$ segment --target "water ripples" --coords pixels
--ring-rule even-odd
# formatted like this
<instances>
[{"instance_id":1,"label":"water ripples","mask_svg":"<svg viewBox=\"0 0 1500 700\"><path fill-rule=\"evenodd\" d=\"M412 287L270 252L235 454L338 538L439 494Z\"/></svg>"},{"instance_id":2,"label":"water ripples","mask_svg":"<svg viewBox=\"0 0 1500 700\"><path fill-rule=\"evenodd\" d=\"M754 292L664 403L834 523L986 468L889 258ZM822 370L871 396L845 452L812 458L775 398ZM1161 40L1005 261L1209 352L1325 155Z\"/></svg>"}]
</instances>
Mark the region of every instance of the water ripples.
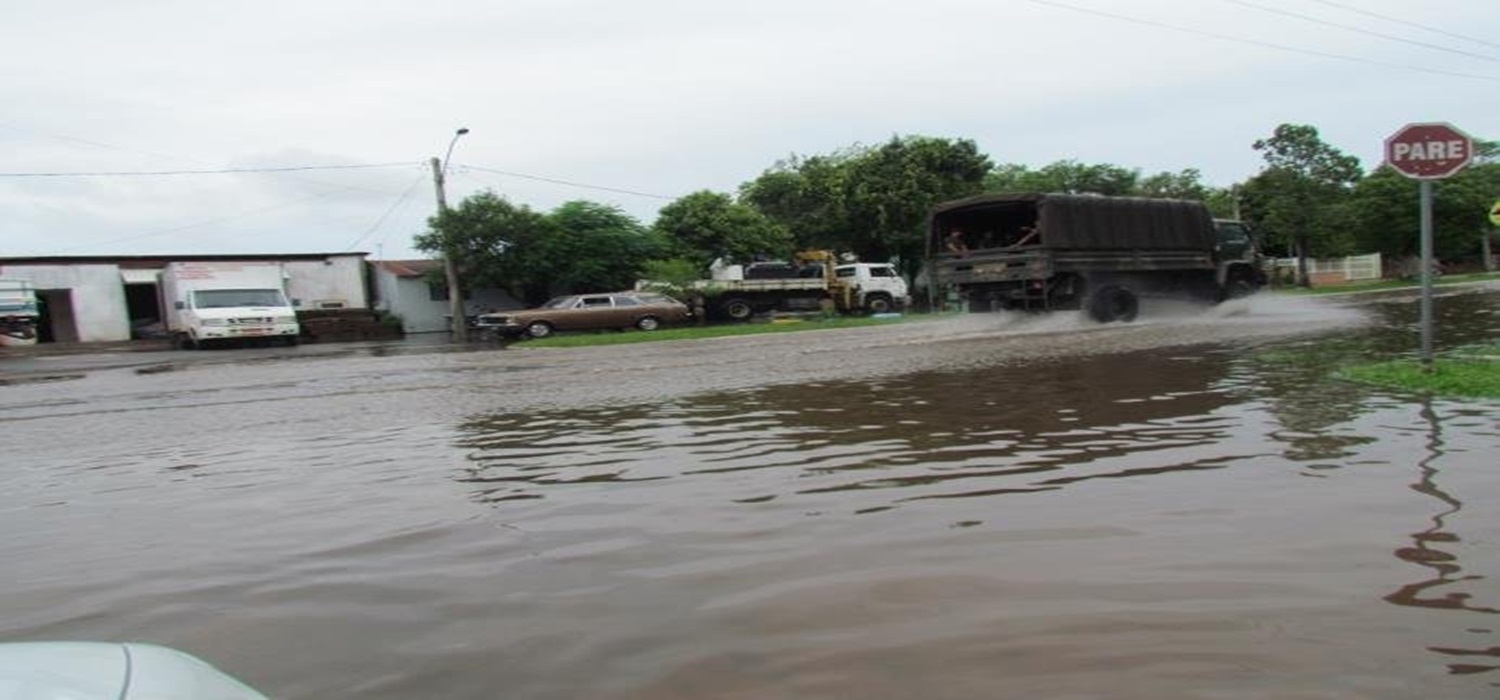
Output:
<instances>
[{"instance_id":1,"label":"water ripples","mask_svg":"<svg viewBox=\"0 0 1500 700\"><path fill-rule=\"evenodd\" d=\"M1238 420L1229 390L1213 386L1226 370L1225 359L1164 357L1143 353L1041 365L1030 373L932 373L873 383L820 383L720 394L662 405L497 415L470 421L461 428L470 463L456 479L474 488L474 498L485 502L625 498L635 488L647 502L656 490L679 489L726 504L751 504L840 493L840 506L857 513L879 512L906 502L1046 491L1101 478L1120 478L1222 467L1229 459L1218 446ZM1148 393L1120 376L1176 377L1168 391L1154 378ZM1106 384L1088 378L1116 377Z\"/></svg>"}]
</instances>

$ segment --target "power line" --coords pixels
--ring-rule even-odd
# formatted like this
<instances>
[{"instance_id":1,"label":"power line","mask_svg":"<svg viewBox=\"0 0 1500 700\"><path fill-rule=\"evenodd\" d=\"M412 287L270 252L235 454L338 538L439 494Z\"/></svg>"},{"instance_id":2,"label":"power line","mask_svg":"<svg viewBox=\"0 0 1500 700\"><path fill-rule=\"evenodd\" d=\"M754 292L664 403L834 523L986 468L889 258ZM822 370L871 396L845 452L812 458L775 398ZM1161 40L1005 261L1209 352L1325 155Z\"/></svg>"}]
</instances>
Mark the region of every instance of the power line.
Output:
<instances>
[{"instance_id":1,"label":"power line","mask_svg":"<svg viewBox=\"0 0 1500 700\"><path fill-rule=\"evenodd\" d=\"M1457 33L1434 27L1392 17L1367 10L1350 6L1330 0L1312 0L1315 2L1332 7L1390 22L1420 29L1431 32L1496 48L1500 48L1500 44L1483 39Z\"/></svg>"},{"instance_id":2,"label":"power line","mask_svg":"<svg viewBox=\"0 0 1500 700\"><path fill-rule=\"evenodd\" d=\"M180 226L101 241L59 250L59 254L87 248L129 242L141 239L178 232L209 225L227 222L285 208L329 195L325 193L312 195L288 202L247 210L224 216L211 218Z\"/></svg>"},{"instance_id":3,"label":"power line","mask_svg":"<svg viewBox=\"0 0 1500 700\"><path fill-rule=\"evenodd\" d=\"M1480 75L1390 63L1280 44L1276 43L1200 30L1104 11L1081 7L1053 0L1025 0L1035 4L1147 26L1227 41L1284 51L1390 68L1495 82L1500 82L1500 76Z\"/></svg>"},{"instance_id":4,"label":"power line","mask_svg":"<svg viewBox=\"0 0 1500 700\"><path fill-rule=\"evenodd\" d=\"M671 200L675 197L611 187L588 184L534 175L499 170L471 165L464 165L469 169L512 177L563 185L572 187L611 192L664 200Z\"/></svg>"},{"instance_id":5,"label":"power line","mask_svg":"<svg viewBox=\"0 0 1500 700\"><path fill-rule=\"evenodd\" d=\"M376 231L393 212L407 201L416 187L427 179L427 175L423 173L416 178L393 204L376 220L372 226L347 246L345 251L352 251L358 245Z\"/></svg>"},{"instance_id":6,"label":"power line","mask_svg":"<svg viewBox=\"0 0 1500 700\"><path fill-rule=\"evenodd\" d=\"M0 173L0 177L21 178L66 177L144 177L219 174L292 172L303 171L371 169L413 165L412 161L368 164L287 166L277 167L158 171L105 171L83 172L38 172Z\"/></svg>"},{"instance_id":7,"label":"power line","mask_svg":"<svg viewBox=\"0 0 1500 700\"><path fill-rule=\"evenodd\" d=\"M1500 63L1500 58L1475 53L1374 31L1339 23L1300 13L1267 6L1245 0L1222 0L1222 1L1266 12L1285 16L1325 26L1329 26L1352 32L1435 50L1447 52L1493 62Z\"/></svg>"}]
</instances>

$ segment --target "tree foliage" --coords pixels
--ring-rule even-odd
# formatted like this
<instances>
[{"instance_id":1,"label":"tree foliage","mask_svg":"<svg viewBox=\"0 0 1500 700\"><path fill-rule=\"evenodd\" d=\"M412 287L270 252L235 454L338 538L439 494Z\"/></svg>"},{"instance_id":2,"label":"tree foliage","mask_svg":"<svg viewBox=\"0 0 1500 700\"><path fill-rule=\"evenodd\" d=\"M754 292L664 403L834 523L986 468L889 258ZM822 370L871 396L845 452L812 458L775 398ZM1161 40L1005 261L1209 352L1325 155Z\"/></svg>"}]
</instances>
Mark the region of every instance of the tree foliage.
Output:
<instances>
[{"instance_id":1,"label":"tree foliage","mask_svg":"<svg viewBox=\"0 0 1500 700\"><path fill-rule=\"evenodd\" d=\"M925 253L924 227L929 210L939 202L978 193L992 164L972 141L917 136L895 137L878 147L854 147L828 155L787 159L740 188L741 199L790 230L799 248L820 248L852 253L867 261L900 259L911 272Z\"/></svg>"},{"instance_id":2,"label":"tree foliage","mask_svg":"<svg viewBox=\"0 0 1500 700\"><path fill-rule=\"evenodd\" d=\"M717 257L733 261L747 261L762 257L785 257L792 252L793 242L785 228L752 207L734 201L729 195L704 190L685 196L661 208L653 229L671 242L672 256L692 261L704 269Z\"/></svg>"},{"instance_id":3,"label":"tree foliage","mask_svg":"<svg viewBox=\"0 0 1500 700\"><path fill-rule=\"evenodd\" d=\"M630 289L640 277L647 262L666 256L669 247L667 241L615 206L577 200L563 203L548 215L555 234L541 244L547 266L544 271L549 278L550 294L577 293Z\"/></svg>"},{"instance_id":4,"label":"tree foliage","mask_svg":"<svg viewBox=\"0 0 1500 700\"><path fill-rule=\"evenodd\" d=\"M631 287L647 261L666 255L666 243L616 207L583 201L567 202L546 215L489 192L479 192L429 220L430 232L417 236L417 248L437 255L451 255L458 263L464 286L501 288L532 305L556 294L604 291Z\"/></svg>"},{"instance_id":5,"label":"tree foliage","mask_svg":"<svg viewBox=\"0 0 1500 700\"><path fill-rule=\"evenodd\" d=\"M1137 194L1139 171L1108 164L1086 164L1073 160L1060 160L1034 170L1018 165L1011 165L995 169L985 179L984 190L995 192L1049 192L1077 194L1096 194L1108 196L1124 196Z\"/></svg>"},{"instance_id":6,"label":"tree foliage","mask_svg":"<svg viewBox=\"0 0 1500 700\"><path fill-rule=\"evenodd\" d=\"M523 205L516 205L487 190L467 197L455 207L440 211L429 219L429 231L416 237L414 246L419 250L454 260L465 288L492 287L506 289L519 298L529 283L528 273L539 243L551 235L551 224L543 214Z\"/></svg>"},{"instance_id":7,"label":"tree foliage","mask_svg":"<svg viewBox=\"0 0 1500 700\"><path fill-rule=\"evenodd\" d=\"M1358 160L1322 141L1316 128L1308 125L1280 124L1270 138L1254 141L1253 148L1261 153L1266 165L1258 174L1250 179L1241 190L1247 218L1275 248L1296 253L1299 258L1299 281L1307 283L1306 262L1308 257L1344 255L1353 252L1349 200L1354 185L1362 174Z\"/></svg>"},{"instance_id":8,"label":"tree foliage","mask_svg":"<svg viewBox=\"0 0 1500 700\"><path fill-rule=\"evenodd\" d=\"M1477 141L1475 151L1480 155L1470 166L1452 176L1433 183L1433 233L1434 253L1440 259L1472 257L1481 250L1483 237L1491 234L1493 227L1488 220L1488 212L1500 195L1500 162L1496 162L1494 144ZM1420 189L1418 183L1383 164L1356 185L1351 200L1356 238L1362 250L1376 251L1393 258L1411 257L1420 252Z\"/></svg>"}]
</instances>

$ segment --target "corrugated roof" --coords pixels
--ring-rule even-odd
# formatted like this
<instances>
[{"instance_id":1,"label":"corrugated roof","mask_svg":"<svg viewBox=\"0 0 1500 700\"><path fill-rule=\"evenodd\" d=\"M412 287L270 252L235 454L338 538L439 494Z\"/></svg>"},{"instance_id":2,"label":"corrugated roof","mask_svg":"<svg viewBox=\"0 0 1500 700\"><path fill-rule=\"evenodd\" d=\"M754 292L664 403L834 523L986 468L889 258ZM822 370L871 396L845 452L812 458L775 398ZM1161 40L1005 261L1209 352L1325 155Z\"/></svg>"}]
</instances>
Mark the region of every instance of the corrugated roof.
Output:
<instances>
[{"instance_id":1,"label":"corrugated roof","mask_svg":"<svg viewBox=\"0 0 1500 700\"><path fill-rule=\"evenodd\" d=\"M405 278L422 277L434 270L440 270L444 266L441 260L381 260L379 261L370 261L373 265L398 277Z\"/></svg>"}]
</instances>

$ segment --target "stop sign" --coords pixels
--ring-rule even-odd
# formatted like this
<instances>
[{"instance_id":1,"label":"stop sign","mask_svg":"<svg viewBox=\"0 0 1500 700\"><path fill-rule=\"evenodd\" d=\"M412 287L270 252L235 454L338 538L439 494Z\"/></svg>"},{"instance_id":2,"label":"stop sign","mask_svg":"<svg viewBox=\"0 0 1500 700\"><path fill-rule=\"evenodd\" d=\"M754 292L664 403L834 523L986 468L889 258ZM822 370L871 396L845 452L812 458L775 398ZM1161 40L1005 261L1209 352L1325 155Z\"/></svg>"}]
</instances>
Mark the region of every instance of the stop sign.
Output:
<instances>
[{"instance_id":1,"label":"stop sign","mask_svg":"<svg viewBox=\"0 0 1500 700\"><path fill-rule=\"evenodd\" d=\"M1414 179L1431 180L1449 177L1466 166L1472 158L1472 141L1469 136L1457 128L1445 123L1415 123L1406 125L1385 141L1385 162L1401 174Z\"/></svg>"}]
</instances>

